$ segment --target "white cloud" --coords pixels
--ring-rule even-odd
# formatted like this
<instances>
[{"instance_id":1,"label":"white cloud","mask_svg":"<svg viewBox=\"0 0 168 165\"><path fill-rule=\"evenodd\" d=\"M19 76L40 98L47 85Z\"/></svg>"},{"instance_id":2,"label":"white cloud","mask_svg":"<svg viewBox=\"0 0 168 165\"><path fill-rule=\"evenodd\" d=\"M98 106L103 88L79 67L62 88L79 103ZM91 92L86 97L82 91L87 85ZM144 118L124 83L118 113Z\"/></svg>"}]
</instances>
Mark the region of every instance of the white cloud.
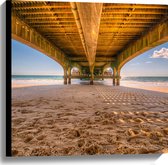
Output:
<instances>
[{"instance_id":1,"label":"white cloud","mask_svg":"<svg viewBox=\"0 0 168 165\"><path fill-rule=\"evenodd\" d=\"M153 63L151 61L147 61L144 63L148 64Z\"/></svg>"},{"instance_id":2,"label":"white cloud","mask_svg":"<svg viewBox=\"0 0 168 165\"><path fill-rule=\"evenodd\" d=\"M154 52L151 57L152 58L164 58L168 59L168 49L166 48L162 48L162 49L158 51L154 51Z\"/></svg>"}]
</instances>

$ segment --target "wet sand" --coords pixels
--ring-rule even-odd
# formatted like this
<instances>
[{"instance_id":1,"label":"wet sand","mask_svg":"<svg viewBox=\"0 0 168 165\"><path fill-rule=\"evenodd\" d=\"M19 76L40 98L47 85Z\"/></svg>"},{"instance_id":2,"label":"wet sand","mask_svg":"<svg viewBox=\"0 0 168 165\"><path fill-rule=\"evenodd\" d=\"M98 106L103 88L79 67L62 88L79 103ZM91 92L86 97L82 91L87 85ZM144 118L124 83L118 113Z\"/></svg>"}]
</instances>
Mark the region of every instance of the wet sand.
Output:
<instances>
[{"instance_id":1,"label":"wet sand","mask_svg":"<svg viewBox=\"0 0 168 165\"><path fill-rule=\"evenodd\" d=\"M124 87L116 87L101 85L90 85L84 84L82 85L60 85L40 86L21 88L16 88L12 89L12 150L13 156L49 156L72 155L117 154L137 154L160 153L168 152L168 94Z\"/></svg>"}]
</instances>

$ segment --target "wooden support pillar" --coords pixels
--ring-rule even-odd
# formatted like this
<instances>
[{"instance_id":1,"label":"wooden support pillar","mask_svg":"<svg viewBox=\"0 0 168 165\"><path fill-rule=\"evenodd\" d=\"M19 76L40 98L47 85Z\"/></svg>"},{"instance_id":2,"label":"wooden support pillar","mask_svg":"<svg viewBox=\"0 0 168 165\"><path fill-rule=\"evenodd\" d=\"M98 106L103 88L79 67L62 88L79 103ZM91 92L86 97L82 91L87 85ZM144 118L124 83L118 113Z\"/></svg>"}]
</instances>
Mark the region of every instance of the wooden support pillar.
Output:
<instances>
[{"instance_id":1,"label":"wooden support pillar","mask_svg":"<svg viewBox=\"0 0 168 165\"><path fill-rule=\"evenodd\" d=\"M113 77L113 86L115 86L115 77Z\"/></svg>"},{"instance_id":2,"label":"wooden support pillar","mask_svg":"<svg viewBox=\"0 0 168 165\"><path fill-rule=\"evenodd\" d=\"M68 70L68 84L71 84L71 67L69 67Z\"/></svg>"},{"instance_id":3,"label":"wooden support pillar","mask_svg":"<svg viewBox=\"0 0 168 165\"><path fill-rule=\"evenodd\" d=\"M104 80L104 72L102 70L102 80Z\"/></svg>"},{"instance_id":4,"label":"wooden support pillar","mask_svg":"<svg viewBox=\"0 0 168 165\"><path fill-rule=\"evenodd\" d=\"M94 75L92 71L90 79L90 85L93 85Z\"/></svg>"},{"instance_id":5,"label":"wooden support pillar","mask_svg":"<svg viewBox=\"0 0 168 165\"><path fill-rule=\"evenodd\" d=\"M116 84L116 68L113 68L113 86L117 85Z\"/></svg>"},{"instance_id":6,"label":"wooden support pillar","mask_svg":"<svg viewBox=\"0 0 168 165\"><path fill-rule=\"evenodd\" d=\"M116 85L119 86L120 84L120 78L117 78Z\"/></svg>"},{"instance_id":7,"label":"wooden support pillar","mask_svg":"<svg viewBox=\"0 0 168 165\"><path fill-rule=\"evenodd\" d=\"M120 81L121 77L120 76L120 70L118 68L114 67L113 70L113 86L119 86L120 85Z\"/></svg>"},{"instance_id":8,"label":"wooden support pillar","mask_svg":"<svg viewBox=\"0 0 168 165\"><path fill-rule=\"evenodd\" d=\"M64 76L64 83L66 86L67 82L67 77Z\"/></svg>"},{"instance_id":9,"label":"wooden support pillar","mask_svg":"<svg viewBox=\"0 0 168 165\"><path fill-rule=\"evenodd\" d=\"M102 79L103 81L104 79L104 75L101 76L103 76Z\"/></svg>"},{"instance_id":10,"label":"wooden support pillar","mask_svg":"<svg viewBox=\"0 0 168 165\"><path fill-rule=\"evenodd\" d=\"M82 75L82 70L80 70L79 73L79 75ZM82 80L82 78L79 79Z\"/></svg>"},{"instance_id":11,"label":"wooden support pillar","mask_svg":"<svg viewBox=\"0 0 168 165\"><path fill-rule=\"evenodd\" d=\"M64 69L64 83L66 86L67 82L67 69Z\"/></svg>"},{"instance_id":12,"label":"wooden support pillar","mask_svg":"<svg viewBox=\"0 0 168 165\"><path fill-rule=\"evenodd\" d=\"M71 84L71 78L68 78L68 84Z\"/></svg>"},{"instance_id":13,"label":"wooden support pillar","mask_svg":"<svg viewBox=\"0 0 168 165\"><path fill-rule=\"evenodd\" d=\"M120 84L120 77L121 79L120 74L120 70L117 70L116 85L119 86Z\"/></svg>"},{"instance_id":14,"label":"wooden support pillar","mask_svg":"<svg viewBox=\"0 0 168 165\"><path fill-rule=\"evenodd\" d=\"M90 71L91 75L90 80L90 85L93 85L94 75L94 66L90 66Z\"/></svg>"}]
</instances>

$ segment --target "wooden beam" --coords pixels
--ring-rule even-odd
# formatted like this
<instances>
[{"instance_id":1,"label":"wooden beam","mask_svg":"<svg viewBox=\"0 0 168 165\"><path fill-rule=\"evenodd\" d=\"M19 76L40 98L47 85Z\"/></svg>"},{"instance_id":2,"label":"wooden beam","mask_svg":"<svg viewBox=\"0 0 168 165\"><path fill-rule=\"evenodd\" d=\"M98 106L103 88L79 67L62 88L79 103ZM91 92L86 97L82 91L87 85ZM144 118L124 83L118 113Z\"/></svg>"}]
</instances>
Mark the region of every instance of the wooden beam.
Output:
<instances>
[{"instance_id":1,"label":"wooden beam","mask_svg":"<svg viewBox=\"0 0 168 165\"><path fill-rule=\"evenodd\" d=\"M140 14L147 15L145 14L150 15L148 14L153 15L162 15L166 14L166 10L165 12L163 11L152 11L138 10L140 11L135 11L131 14ZM102 12L102 15L115 14L113 13L118 14L128 14L129 12L130 11L122 10L115 10L111 9L113 10L108 10L107 12L107 10Z\"/></svg>"},{"instance_id":2,"label":"wooden beam","mask_svg":"<svg viewBox=\"0 0 168 165\"><path fill-rule=\"evenodd\" d=\"M55 16L52 16L52 14L41 13L40 15L36 15L35 17L31 15L26 15L25 14L24 19L30 20L28 19L33 20L36 19L34 20L39 19L47 19L52 18L50 19L55 19ZM73 14L57 14L57 18L58 16L60 20L63 19L73 19L71 18L75 19L74 18Z\"/></svg>"},{"instance_id":3,"label":"wooden beam","mask_svg":"<svg viewBox=\"0 0 168 165\"><path fill-rule=\"evenodd\" d=\"M105 57L101 56L103 57L96 57L96 61L112 61L117 60L113 57ZM76 61L83 61L88 59L85 57L71 57L71 60Z\"/></svg>"},{"instance_id":4,"label":"wooden beam","mask_svg":"<svg viewBox=\"0 0 168 165\"><path fill-rule=\"evenodd\" d=\"M145 5L141 4L116 4L104 3L103 8L104 9L110 8L117 9L126 9L130 8L143 9L158 9L163 10L161 9L165 10L168 9L168 6L166 5L153 5L145 4L147 5L143 4Z\"/></svg>"},{"instance_id":5,"label":"wooden beam","mask_svg":"<svg viewBox=\"0 0 168 165\"><path fill-rule=\"evenodd\" d=\"M16 6L14 7L22 5L20 6L33 6L31 5L36 6L41 6L39 5L43 6L45 4L43 2L45 1L38 1L34 2L31 0L30 0L26 2L23 0L21 0L17 1L19 0L14 0L12 3L13 7ZM69 6L69 3L67 2L50 2L52 1L46 3L51 6L51 5L60 6Z\"/></svg>"},{"instance_id":6,"label":"wooden beam","mask_svg":"<svg viewBox=\"0 0 168 165\"><path fill-rule=\"evenodd\" d=\"M118 16L119 15L114 13L113 15L108 15L104 16L106 15L103 16L102 14L101 21L108 20L106 21L110 20L108 21L113 20L117 20L115 21L119 20L123 20L123 18L125 18L129 20L134 20L134 21L138 20L142 20L146 21L151 20L160 20L162 16L158 15L157 16L155 15L142 15L144 14L138 15L132 15L131 17L123 16L124 15Z\"/></svg>"},{"instance_id":7,"label":"wooden beam","mask_svg":"<svg viewBox=\"0 0 168 165\"><path fill-rule=\"evenodd\" d=\"M144 30L144 28L137 28L134 27L130 28L124 28L122 31L122 33L126 32L127 33L136 33L137 32L142 33ZM102 33L107 33L118 32L118 28L101 28L100 31Z\"/></svg>"},{"instance_id":8,"label":"wooden beam","mask_svg":"<svg viewBox=\"0 0 168 165\"><path fill-rule=\"evenodd\" d=\"M50 16L49 18L45 19L47 18L43 19L39 18L39 19L30 20L24 19L26 20L30 23L42 23L40 24L44 23L55 22L58 20L56 18L52 19L50 19ZM73 20L71 19L72 20L68 19L69 20L65 19L64 20L59 18L59 22L63 23L72 24L70 23L75 23L75 22L74 18Z\"/></svg>"},{"instance_id":9,"label":"wooden beam","mask_svg":"<svg viewBox=\"0 0 168 165\"><path fill-rule=\"evenodd\" d=\"M44 34L45 36L50 35L66 35L64 34L66 33L62 32L50 31L52 32L47 32ZM67 32L66 34L72 35L70 34L75 35L79 35L78 32Z\"/></svg>"},{"instance_id":10,"label":"wooden beam","mask_svg":"<svg viewBox=\"0 0 168 165\"><path fill-rule=\"evenodd\" d=\"M104 24L111 25L118 24L122 24L123 22L123 20L124 20L125 23L130 24L151 24L158 23L158 20L140 20L134 19L136 20L130 20L126 18L124 18L122 19L116 19L118 20L113 19L101 20L101 25Z\"/></svg>"},{"instance_id":11,"label":"wooden beam","mask_svg":"<svg viewBox=\"0 0 168 165\"><path fill-rule=\"evenodd\" d=\"M32 10L24 11L19 11L21 10L17 11L23 15L28 15L43 14L50 14L50 10L49 12L48 9L53 9L51 8L47 8L44 10L34 10L30 11ZM56 13L54 14L59 13L66 13L67 14L72 13L70 9L66 10L68 9L63 9L59 10L53 10L53 13Z\"/></svg>"},{"instance_id":12,"label":"wooden beam","mask_svg":"<svg viewBox=\"0 0 168 165\"><path fill-rule=\"evenodd\" d=\"M145 17L142 13L141 15L137 16L139 15L134 16L133 14L132 16L128 18L129 17L124 17L130 20L149 20L147 19L152 20L152 19L155 20L160 20L162 16L158 15L145 15ZM44 13L39 14L41 15L36 15L36 17L30 15L29 17L29 15L25 15L24 18L25 19L29 20L30 18L30 20L43 19L55 19L55 17L50 14L46 13L48 14ZM106 15L102 16L104 15L101 16L101 21L106 20L116 20L120 19L120 20L124 18L122 14L122 16L118 16L118 15L114 13L111 17L111 15L104 16ZM74 19L74 16L71 14L57 14L57 15L61 21L61 19L67 20L70 19ZM21 12L20 13L21 15Z\"/></svg>"},{"instance_id":13,"label":"wooden beam","mask_svg":"<svg viewBox=\"0 0 168 165\"><path fill-rule=\"evenodd\" d=\"M63 27L50 27L44 28L46 27L40 27L39 25L38 29L42 31L49 32L50 30L53 31L53 29L56 34L57 30L59 30ZM73 32L77 33L77 29L75 28L76 29L72 28L74 29L67 27L65 27L66 31L66 33L68 33L72 32L73 34ZM64 33L65 33L65 32L64 31Z\"/></svg>"},{"instance_id":14,"label":"wooden beam","mask_svg":"<svg viewBox=\"0 0 168 165\"><path fill-rule=\"evenodd\" d=\"M39 24L33 24L30 26L35 27L42 28L47 27L56 29L54 28L60 28L65 27L63 28L68 28L73 29L71 28L77 29L76 26L77 25L71 25L57 24L41 24L43 25Z\"/></svg>"},{"instance_id":15,"label":"wooden beam","mask_svg":"<svg viewBox=\"0 0 168 165\"><path fill-rule=\"evenodd\" d=\"M84 38L86 46L86 55L90 66L93 66L95 62L96 51L98 38L100 21L102 9L102 3L71 3L71 5L73 8L73 10L77 10L79 14L81 24L84 36Z\"/></svg>"},{"instance_id":16,"label":"wooden beam","mask_svg":"<svg viewBox=\"0 0 168 165\"><path fill-rule=\"evenodd\" d=\"M35 5L31 6L15 6L11 8L14 10L23 10L38 9L70 9L70 8L69 4L68 6L63 5L61 6L51 5L52 6L39 5L37 6Z\"/></svg>"},{"instance_id":17,"label":"wooden beam","mask_svg":"<svg viewBox=\"0 0 168 165\"><path fill-rule=\"evenodd\" d=\"M101 23L100 28L104 29L102 28L121 28L119 27L126 28L148 28L152 26L150 25L146 25L140 24L142 25L135 24L137 25L131 24L133 25L129 24L131 25L124 24L126 25L119 24L121 25L108 25L104 24L102 25Z\"/></svg>"},{"instance_id":18,"label":"wooden beam","mask_svg":"<svg viewBox=\"0 0 168 165\"><path fill-rule=\"evenodd\" d=\"M107 63L105 62L95 62L95 65L93 66L98 67L102 67ZM82 66L84 66L89 67L89 63L87 62L77 62Z\"/></svg>"},{"instance_id":19,"label":"wooden beam","mask_svg":"<svg viewBox=\"0 0 168 165\"><path fill-rule=\"evenodd\" d=\"M42 24L47 25L49 24L54 25L62 25L60 26L65 25L75 25L76 26L75 22L66 22L64 23L59 21L58 17L57 20L53 21L48 21L50 20L46 21L39 21L33 22L29 22L29 24L35 24L33 25L38 24L44 25Z\"/></svg>"}]
</instances>

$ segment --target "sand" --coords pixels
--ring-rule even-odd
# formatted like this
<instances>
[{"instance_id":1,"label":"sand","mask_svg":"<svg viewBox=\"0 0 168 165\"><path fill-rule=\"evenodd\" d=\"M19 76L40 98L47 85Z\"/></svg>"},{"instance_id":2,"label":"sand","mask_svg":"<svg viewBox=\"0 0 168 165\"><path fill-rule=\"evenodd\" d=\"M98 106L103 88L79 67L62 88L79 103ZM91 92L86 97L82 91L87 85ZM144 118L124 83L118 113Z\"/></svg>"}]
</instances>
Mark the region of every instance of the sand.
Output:
<instances>
[{"instance_id":1,"label":"sand","mask_svg":"<svg viewBox=\"0 0 168 165\"><path fill-rule=\"evenodd\" d=\"M138 154L161 153L168 152L168 94L124 87L117 87L101 85L84 85L61 85L39 86L12 89L12 152L13 156L50 156L73 155L127 154Z\"/></svg>"},{"instance_id":2,"label":"sand","mask_svg":"<svg viewBox=\"0 0 168 165\"><path fill-rule=\"evenodd\" d=\"M148 90L152 91L156 91L166 93L168 93L168 83L166 82L158 82L160 83L154 82L146 82L128 81L121 81L121 86L130 87L135 88ZM61 85L63 84L63 80L30 80L13 80L12 83L12 88L30 87L33 86L40 86L57 85ZM102 84L110 86L112 86L112 80L110 79L106 79L102 81L96 81L96 83ZM83 82L77 79L72 79L72 84L79 84Z\"/></svg>"},{"instance_id":3,"label":"sand","mask_svg":"<svg viewBox=\"0 0 168 165\"><path fill-rule=\"evenodd\" d=\"M164 93L168 93L168 82L145 82L129 81L121 81L121 86L130 87L135 88L148 90L152 91L156 91Z\"/></svg>"}]
</instances>

